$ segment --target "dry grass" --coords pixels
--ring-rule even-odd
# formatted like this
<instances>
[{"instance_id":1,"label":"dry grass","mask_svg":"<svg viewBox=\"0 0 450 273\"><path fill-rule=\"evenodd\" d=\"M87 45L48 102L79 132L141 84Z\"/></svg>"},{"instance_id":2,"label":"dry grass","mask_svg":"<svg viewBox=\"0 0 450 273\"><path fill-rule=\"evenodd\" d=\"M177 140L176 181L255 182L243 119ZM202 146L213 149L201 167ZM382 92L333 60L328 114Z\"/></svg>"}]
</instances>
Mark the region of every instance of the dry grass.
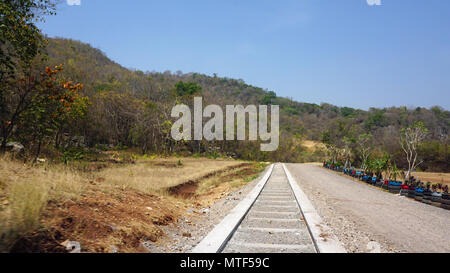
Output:
<instances>
[{"instance_id":1,"label":"dry grass","mask_svg":"<svg viewBox=\"0 0 450 273\"><path fill-rule=\"evenodd\" d=\"M441 183L441 184L450 186L450 173L443 173L425 172L418 172L412 174L423 182L431 182L432 184L436 184Z\"/></svg>"},{"instance_id":2,"label":"dry grass","mask_svg":"<svg viewBox=\"0 0 450 273\"><path fill-rule=\"evenodd\" d=\"M99 252L108 251L109 244L122 242L121 249L130 253L138 245L141 238L156 240L161 236L161 230L158 226L170 223L185 211L186 205L198 200L183 200L168 194L167 188L191 181L198 181L198 194L205 194L208 202L221 195L224 191L240 186L254 178L262 168L258 163L252 163L243 165L243 161L197 158L145 158L135 159L135 164L108 164L103 168L84 171L76 170L64 165L29 166L2 156L0 160L0 252L8 251L12 245L17 245L18 240L30 234L38 235L42 232L51 232L58 231L65 239L78 240L91 251ZM59 246L59 240L55 240L50 233L50 237L43 238L45 244L49 243L52 247ZM109 224L116 226L118 231L111 233ZM147 207L152 207L151 212Z\"/></svg>"},{"instance_id":3,"label":"dry grass","mask_svg":"<svg viewBox=\"0 0 450 273\"><path fill-rule=\"evenodd\" d=\"M206 179L202 180L196 192L200 195L204 194L221 185L226 185L229 189L233 189L238 188L255 179L258 177L259 173L263 171L267 165L264 163L249 163L248 165L225 171L222 173L216 174Z\"/></svg>"},{"instance_id":4,"label":"dry grass","mask_svg":"<svg viewBox=\"0 0 450 273\"><path fill-rule=\"evenodd\" d=\"M9 246L14 239L39 227L39 222L41 215L49 200L58 200L75 199L80 196L85 187L82 177L66 169L60 168L30 167L2 156L0 163L1 190L0 195L1 202L0 209L0 248Z\"/></svg>"},{"instance_id":5,"label":"dry grass","mask_svg":"<svg viewBox=\"0 0 450 273\"><path fill-rule=\"evenodd\" d=\"M131 188L147 193L164 193L167 188L172 187L191 180L193 181L199 178L216 171L243 163L242 161L226 160L214 160L202 158L197 159L193 158L166 158L162 159L137 160L136 164L112 168L104 169L97 173L98 179L103 180L109 184L118 186L124 189Z\"/></svg>"},{"instance_id":6,"label":"dry grass","mask_svg":"<svg viewBox=\"0 0 450 273\"><path fill-rule=\"evenodd\" d=\"M324 149L325 147L326 146L322 143L317 141L307 140L303 140L301 144L308 149L312 150L319 149Z\"/></svg>"}]
</instances>

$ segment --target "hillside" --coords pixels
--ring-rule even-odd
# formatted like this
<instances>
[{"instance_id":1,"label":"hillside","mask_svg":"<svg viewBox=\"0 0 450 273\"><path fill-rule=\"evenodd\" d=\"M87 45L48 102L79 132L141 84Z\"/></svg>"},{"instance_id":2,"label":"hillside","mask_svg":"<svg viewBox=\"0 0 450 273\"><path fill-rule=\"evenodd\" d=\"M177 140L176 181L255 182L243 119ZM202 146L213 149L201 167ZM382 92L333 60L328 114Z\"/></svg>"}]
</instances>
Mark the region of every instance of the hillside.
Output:
<instances>
[{"instance_id":1,"label":"hillside","mask_svg":"<svg viewBox=\"0 0 450 273\"><path fill-rule=\"evenodd\" d=\"M168 143L166 139L142 139L142 131L138 134L133 124L143 119L147 122L162 125L169 116L171 107L176 102L175 86L179 81L192 82L200 86L204 104L214 103L222 106L228 104L279 104L281 111L281 125L280 148L276 153L262 154L254 150L257 146L247 143L229 143L213 144L219 147L222 152L231 151L239 157L247 159L262 159L284 161L308 161L312 159L318 160L324 153L311 154L298 144L299 138L317 141L325 140L338 146L342 144L342 138L356 139L360 134L369 133L373 135L372 144L380 151L386 151L394 156L399 165L404 164L398 142L399 130L417 121L422 121L429 130L427 152L432 153L433 169L448 170L449 155L448 148L448 137L450 125L450 112L437 106L430 109L422 108L395 107L382 109L372 108L368 111L344 107L339 107L324 103L320 105L297 102L287 98L279 97L273 92L246 84L243 80L239 80L195 73L149 72L129 70L112 61L101 51L81 42L67 39L49 39L48 52L50 64L65 64L64 76L72 80L84 84L83 93L90 97L95 106L89 113L95 121L84 126L84 135L90 145L97 143L110 143L115 145L140 146L144 151L160 149L162 144L167 151L209 152L211 148L208 142L181 148ZM144 133L155 135L155 130L161 135L161 129L147 128ZM104 113L115 111L114 118Z\"/></svg>"}]
</instances>

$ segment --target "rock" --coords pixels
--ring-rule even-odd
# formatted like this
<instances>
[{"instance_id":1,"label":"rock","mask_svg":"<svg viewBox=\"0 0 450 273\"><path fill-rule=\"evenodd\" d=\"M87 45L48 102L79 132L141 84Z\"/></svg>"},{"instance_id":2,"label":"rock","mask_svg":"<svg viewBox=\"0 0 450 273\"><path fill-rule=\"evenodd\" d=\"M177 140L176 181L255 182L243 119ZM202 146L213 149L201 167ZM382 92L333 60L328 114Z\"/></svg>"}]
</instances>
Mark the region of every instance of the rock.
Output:
<instances>
[{"instance_id":1,"label":"rock","mask_svg":"<svg viewBox=\"0 0 450 273\"><path fill-rule=\"evenodd\" d=\"M24 152L25 148L24 147L21 143L15 142L10 142L6 144L6 146L7 150L11 151L11 152L19 154Z\"/></svg>"},{"instance_id":2,"label":"rock","mask_svg":"<svg viewBox=\"0 0 450 273\"><path fill-rule=\"evenodd\" d=\"M206 208L202 210L203 214L205 214L209 213L210 210Z\"/></svg>"},{"instance_id":3,"label":"rock","mask_svg":"<svg viewBox=\"0 0 450 273\"><path fill-rule=\"evenodd\" d=\"M195 210L191 208L186 211L188 213L194 213L195 211Z\"/></svg>"},{"instance_id":4,"label":"rock","mask_svg":"<svg viewBox=\"0 0 450 273\"><path fill-rule=\"evenodd\" d=\"M68 253L80 253L81 251L81 245L80 243L76 241L71 241L67 240L60 244L65 247L66 247L66 250L70 252Z\"/></svg>"},{"instance_id":5,"label":"rock","mask_svg":"<svg viewBox=\"0 0 450 273\"><path fill-rule=\"evenodd\" d=\"M148 241L144 241L146 242L141 242L138 250L143 251L141 252L149 253L151 248L152 248L152 243Z\"/></svg>"},{"instance_id":6,"label":"rock","mask_svg":"<svg viewBox=\"0 0 450 273\"><path fill-rule=\"evenodd\" d=\"M71 146L75 146L80 148L84 148L88 145L86 145L85 137L83 136L75 136L71 137L67 135L64 136L64 142L67 144L64 146L68 147Z\"/></svg>"},{"instance_id":7,"label":"rock","mask_svg":"<svg viewBox=\"0 0 450 273\"><path fill-rule=\"evenodd\" d=\"M111 244L109 253L118 253L118 248L116 246L112 245Z\"/></svg>"},{"instance_id":8,"label":"rock","mask_svg":"<svg viewBox=\"0 0 450 273\"><path fill-rule=\"evenodd\" d=\"M106 224L111 230L113 232L117 231L117 227L115 225L111 224Z\"/></svg>"}]
</instances>

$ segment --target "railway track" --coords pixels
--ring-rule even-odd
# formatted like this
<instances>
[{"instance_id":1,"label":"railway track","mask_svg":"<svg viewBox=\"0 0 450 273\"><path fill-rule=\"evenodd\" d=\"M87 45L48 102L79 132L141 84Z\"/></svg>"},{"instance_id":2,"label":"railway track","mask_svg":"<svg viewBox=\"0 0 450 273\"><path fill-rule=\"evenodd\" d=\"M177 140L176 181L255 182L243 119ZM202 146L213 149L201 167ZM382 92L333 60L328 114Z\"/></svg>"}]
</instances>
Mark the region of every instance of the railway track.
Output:
<instances>
[{"instance_id":1,"label":"railway track","mask_svg":"<svg viewBox=\"0 0 450 273\"><path fill-rule=\"evenodd\" d=\"M330 252L346 252L334 235L332 235L306 196L293 179L288 169L282 164L273 164L255 187L194 249L192 253L307 253Z\"/></svg>"},{"instance_id":2,"label":"railway track","mask_svg":"<svg viewBox=\"0 0 450 273\"><path fill-rule=\"evenodd\" d=\"M281 164L276 164L273 169L272 175L250 209L221 252L226 253L315 253L317 251L306 224L301 210Z\"/></svg>"}]
</instances>

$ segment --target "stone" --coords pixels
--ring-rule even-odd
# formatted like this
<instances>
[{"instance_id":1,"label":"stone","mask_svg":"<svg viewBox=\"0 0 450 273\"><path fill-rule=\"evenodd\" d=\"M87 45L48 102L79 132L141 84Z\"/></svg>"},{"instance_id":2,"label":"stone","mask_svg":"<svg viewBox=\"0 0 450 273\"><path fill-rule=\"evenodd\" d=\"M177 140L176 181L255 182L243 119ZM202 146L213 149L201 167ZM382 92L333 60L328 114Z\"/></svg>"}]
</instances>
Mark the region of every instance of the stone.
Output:
<instances>
[{"instance_id":1,"label":"stone","mask_svg":"<svg viewBox=\"0 0 450 273\"><path fill-rule=\"evenodd\" d=\"M118 248L116 246L112 245L111 244L109 253L118 253Z\"/></svg>"},{"instance_id":2,"label":"stone","mask_svg":"<svg viewBox=\"0 0 450 273\"><path fill-rule=\"evenodd\" d=\"M202 210L203 214L205 214L209 213L210 210L206 208Z\"/></svg>"},{"instance_id":3,"label":"stone","mask_svg":"<svg viewBox=\"0 0 450 273\"><path fill-rule=\"evenodd\" d=\"M140 246L142 250L143 249L146 252L150 252L150 250L152 247L152 243L148 241L144 241L146 242L141 242Z\"/></svg>"},{"instance_id":4,"label":"stone","mask_svg":"<svg viewBox=\"0 0 450 273\"><path fill-rule=\"evenodd\" d=\"M10 142L6 144L6 148L10 151L14 153L15 153L19 154L24 152L25 148L21 143L15 142Z\"/></svg>"},{"instance_id":5,"label":"stone","mask_svg":"<svg viewBox=\"0 0 450 273\"><path fill-rule=\"evenodd\" d=\"M60 244L65 247L66 247L66 250L70 252L68 253L80 253L81 251L81 244L79 243L80 242L67 240Z\"/></svg>"}]
</instances>

